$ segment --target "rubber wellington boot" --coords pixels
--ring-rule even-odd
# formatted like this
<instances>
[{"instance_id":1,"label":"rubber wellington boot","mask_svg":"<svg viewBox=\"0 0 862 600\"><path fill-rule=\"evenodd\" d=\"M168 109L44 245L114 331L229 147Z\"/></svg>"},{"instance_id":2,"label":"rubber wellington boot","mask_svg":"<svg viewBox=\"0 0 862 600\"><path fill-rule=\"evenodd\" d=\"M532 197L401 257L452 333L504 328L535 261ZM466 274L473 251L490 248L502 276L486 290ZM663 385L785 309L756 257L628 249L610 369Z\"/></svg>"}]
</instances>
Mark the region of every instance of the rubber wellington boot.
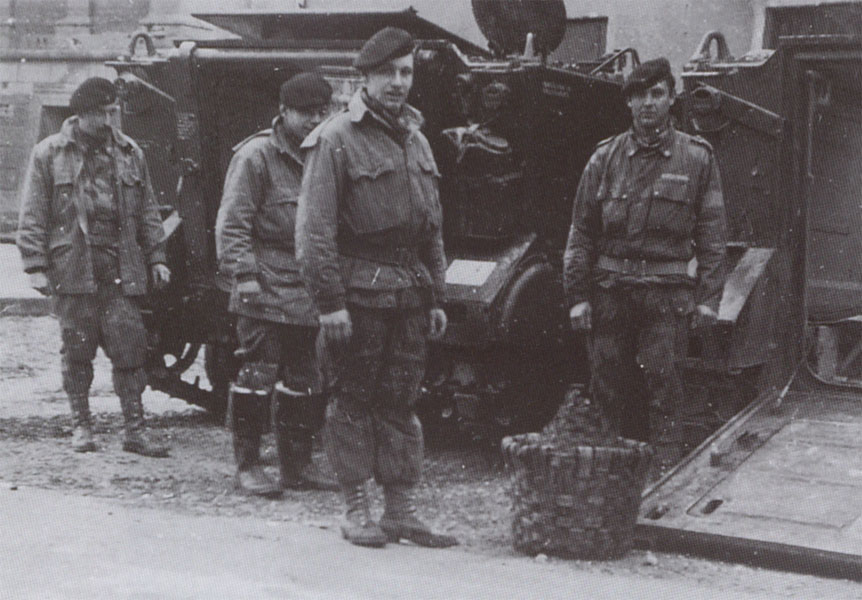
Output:
<instances>
[{"instance_id":1,"label":"rubber wellington boot","mask_svg":"<svg viewBox=\"0 0 862 600\"><path fill-rule=\"evenodd\" d=\"M458 540L452 536L432 532L429 527L416 517L416 510L413 498L413 491L412 487L397 485L384 486L385 511L380 521L380 527L386 535L389 542L396 543L401 539L407 539L418 545L433 548L444 548L458 545Z\"/></svg>"},{"instance_id":2,"label":"rubber wellington boot","mask_svg":"<svg viewBox=\"0 0 862 600\"><path fill-rule=\"evenodd\" d=\"M73 451L81 453L92 452L98 450L92 431L88 399L88 395L70 395L69 400L73 415L74 428L72 435L72 447Z\"/></svg>"},{"instance_id":3,"label":"rubber wellington boot","mask_svg":"<svg viewBox=\"0 0 862 600\"><path fill-rule=\"evenodd\" d=\"M308 409L307 404L325 402L321 396L297 394L279 386L275 388L274 397L276 402L275 417L276 443L278 452L282 489L336 491L340 489L336 481L330 477L312 461L312 429L302 420Z\"/></svg>"},{"instance_id":4,"label":"rubber wellington boot","mask_svg":"<svg viewBox=\"0 0 862 600\"><path fill-rule=\"evenodd\" d=\"M237 470L235 478L235 488L243 494L274 498L281 496L281 488L265 472L260 460L260 444L264 421L268 415L269 394L257 394L251 391L240 391L232 387L230 391L229 405L233 430L233 444Z\"/></svg>"},{"instance_id":5,"label":"rubber wellington boot","mask_svg":"<svg viewBox=\"0 0 862 600\"><path fill-rule=\"evenodd\" d=\"M125 429L122 447L124 451L149 457L162 458L169 456L169 447L150 440L145 432L142 404L140 394L135 395L121 396L120 402L125 424Z\"/></svg>"},{"instance_id":6,"label":"rubber wellington boot","mask_svg":"<svg viewBox=\"0 0 862 600\"><path fill-rule=\"evenodd\" d=\"M341 529L343 538L355 545L364 547L381 548L387 543L387 536L380 527L371 519L368 499L365 484L361 483L344 489L343 491L347 505L346 517Z\"/></svg>"}]
</instances>

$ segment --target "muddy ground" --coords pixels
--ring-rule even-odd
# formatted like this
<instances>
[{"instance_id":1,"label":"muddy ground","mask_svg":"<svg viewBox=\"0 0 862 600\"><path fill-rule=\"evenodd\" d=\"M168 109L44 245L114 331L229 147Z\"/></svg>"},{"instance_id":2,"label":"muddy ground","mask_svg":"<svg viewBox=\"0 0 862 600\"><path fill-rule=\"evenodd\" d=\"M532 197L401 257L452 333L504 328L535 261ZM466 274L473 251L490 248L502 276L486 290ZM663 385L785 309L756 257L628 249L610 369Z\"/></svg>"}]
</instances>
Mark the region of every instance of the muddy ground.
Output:
<instances>
[{"instance_id":1,"label":"muddy ground","mask_svg":"<svg viewBox=\"0 0 862 600\"><path fill-rule=\"evenodd\" d=\"M120 451L121 416L111 388L109 363L99 352L91 400L100 452L79 455L70 451L71 421L59 378L58 325L52 317L27 318L9 317L0 320L0 409L0 485L48 488L71 494L112 498L130 507L263 520L296 522L336 531L343 506L337 494L324 492L287 492L282 500L249 499L232 492L233 467L229 433L202 410L148 389L144 398L149 426L173 448L169 459L149 459ZM428 449L425 476L419 491L420 514L437 529L456 535L467 550L489 556L514 557L510 535L509 476L498 453L488 447L466 446ZM691 581L715 586L728 594L754 592L777 598L861 598L857 584L715 562L681 556L635 550L621 560L610 562L565 561L539 556L537 560L566 563L573 570ZM265 441L267 456L275 455L271 435ZM375 490L374 497L379 515L381 495ZM197 364L188 377L203 373Z\"/></svg>"}]
</instances>

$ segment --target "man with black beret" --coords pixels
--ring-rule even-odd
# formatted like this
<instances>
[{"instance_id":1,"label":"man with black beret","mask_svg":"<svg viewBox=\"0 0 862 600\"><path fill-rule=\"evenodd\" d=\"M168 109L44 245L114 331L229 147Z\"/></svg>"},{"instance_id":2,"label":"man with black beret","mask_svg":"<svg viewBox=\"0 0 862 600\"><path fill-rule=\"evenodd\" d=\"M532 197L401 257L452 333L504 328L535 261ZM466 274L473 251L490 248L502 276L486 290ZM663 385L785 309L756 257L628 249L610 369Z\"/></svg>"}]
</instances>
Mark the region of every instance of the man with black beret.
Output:
<instances>
[{"instance_id":1,"label":"man with black beret","mask_svg":"<svg viewBox=\"0 0 862 600\"><path fill-rule=\"evenodd\" d=\"M336 384L327 412L326 447L348 506L342 536L355 545L379 547L403 538L428 547L444 547L458 543L453 537L434 533L417 517L412 493L421 476L423 457L422 429L414 410L426 362L426 338L439 339L446 330L446 315L442 308L446 264L441 233L442 215L438 194L438 170L428 142L421 132L422 115L406 102L413 83L413 37L403 30L387 26L367 41L353 63L364 74L364 85L350 101L345 111L332 117L308 137L302 146L309 149L297 216L297 253L302 274L308 283L320 312L321 328L335 356ZM385 509L379 525L371 519L366 483L372 477L383 486Z\"/></svg>"},{"instance_id":2,"label":"man with black beret","mask_svg":"<svg viewBox=\"0 0 862 600\"><path fill-rule=\"evenodd\" d=\"M669 111L674 100L674 78L666 58L644 62L632 70L622 88L633 118L630 130L599 143L580 180L574 202L572 222L564 258L564 279L573 330L588 331L592 374L592 394L620 426L622 435L652 442L657 447L659 461L665 468L680 459L683 442L676 418L685 399L677 361L684 358L688 329L715 323L725 280L726 220L720 178L711 147L705 140L675 130ZM696 267L689 263L696 257Z\"/></svg>"},{"instance_id":3,"label":"man with black beret","mask_svg":"<svg viewBox=\"0 0 862 600\"><path fill-rule=\"evenodd\" d=\"M74 422L72 449L84 453L98 449L91 428L88 395L93 376L92 361L100 344L112 362L114 387L119 398L125 422L124 451L162 458L169 450L145 437L141 395L146 386L145 357L148 342L137 299L147 293L148 275L156 289L168 284L171 273L164 263L163 230L142 149L112 124L118 107L114 83L96 76L83 82L71 95L70 106L75 114L64 122L60 132L41 140L32 152L23 187L17 242L32 287L46 295L54 295L54 308L61 325L63 386L69 398Z\"/></svg>"},{"instance_id":4,"label":"man with black beret","mask_svg":"<svg viewBox=\"0 0 862 600\"><path fill-rule=\"evenodd\" d=\"M325 399L316 352L318 313L301 279L294 254L294 233L297 202L303 170L302 140L328 115L332 88L319 73L299 73L280 85L279 112L269 129L259 131L236 146L225 179L222 201L216 221L216 242L220 273L228 282L230 297L229 310L237 315L238 355L243 363L228 396L237 471L235 484L241 492L269 497L279 496L283 489L337 489L337 485L312 464L312 437L324 421ZM280 487L265 473L260 463L260 440L273 411L281 478Z\"/></svg>"}]
</instances>

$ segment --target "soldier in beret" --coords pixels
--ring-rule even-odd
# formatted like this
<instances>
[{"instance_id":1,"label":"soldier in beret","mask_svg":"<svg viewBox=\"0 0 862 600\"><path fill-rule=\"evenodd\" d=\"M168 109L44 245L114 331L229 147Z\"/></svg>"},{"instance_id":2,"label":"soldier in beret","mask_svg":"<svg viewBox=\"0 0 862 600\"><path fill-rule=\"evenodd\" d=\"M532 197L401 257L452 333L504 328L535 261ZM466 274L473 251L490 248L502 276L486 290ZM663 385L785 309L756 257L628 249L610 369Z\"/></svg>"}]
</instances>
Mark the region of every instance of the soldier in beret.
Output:
<instances>
[{"instance_id":1,"label":"soldier in beret","mask_svg":"<svg viewBox=\"0 0 862 600\"><path fill-rule=\"evenodd\" d=\"M589 331L593 395L628 437L650 441L657 447L659 460L665 468L681 459L682 439L674 420L685 398L677 362L684 357L688 328L698 328L715 322L725 279L726 224L721 184L711 146L704 140L675 130L668 115L674 99L674 79L667 59L646 61L633 70L622 86L633 120L630 130L599 143L580 180L574 202L572 221L564 257L565 285L573 330ZM688 269L691 258L697 258L696 271Z\"/></svg>"},{"instance_id":2,"label":"soldier in beret","mask_svg":"<svg viewBox=\"0 0 862 600\"><path fill-rule=\"evenodd\" d=\"M445 332L447 321L441 306L446 265L441 232L442 215L438 195L438 170L428 142L421 132L422 114L406 103L413 82L414 40L408 32L388 26L367 40L353 64L364 76L364 85L350 101L345 111L332 117L308 137L302 146L309 149L297 218L297 251L302 274L310 286L319 310L323 333L336 354L336 385L327 413L326 446L348 506L342 536L355 545L377 547L403 538L428 547L444 547L458 543L453 537L434 533L417 517L412 492L421 475L423 456L422 430L414 409L426 362L426 338L439 339ZM365 483L373 476L383 488L386 509L379 524L371 519Z\"/></svg>"},{"instance_id":3,"label":"soldier in beret","mask_svg":"<svg viewBox=\"0 0 862 600\"><path fill-rule=\"evenodd\" d=\"M268 129L258 132L236 146L225 179L222 201L217 217L216 241L220 272L230 280L229 310L236 315L241 367L228 395L237 473L235 486L244 493L272 497L281 495L282 489L339 489L312 462L312 435L322 426L326 403L315 350L319 326L317 310L299 275L294 252L294 233L297 204L303 169L302 140L328 115L332 88L318 73L298 73L280 86L279 112ZM260 440L270 418L272 400L281 479L280 486L268 477L260 464Z\"/></svg>"},{"instance_id":4,"label":"soldier in beret","mask_svg":"<svg viewBox=\"0 0 862 600\"><path fill-rule=\"evenodd\" d=\"M97 76L84 81L71 96L70 107L75 114L64 122L60 132L40 141L32 151L22 191L17 243L31 286L44 295L54 295L54 308L60 322L63 387L69 397L74 423L72 443L74 451L87 452L97 450L91 426L88 395L93 376L92 361L100 344L112 362L114 388L119 398L125 422L124 451L162 458L169 450L145 437L141 395L146 386L145 359L147 345L146 334L137 300L147 292L148 275L156 289L168 284L171 274L164 262L163 231L143 152L136 143L112 125L118 97L113 83Z\"/></svg>"}]
</instances>

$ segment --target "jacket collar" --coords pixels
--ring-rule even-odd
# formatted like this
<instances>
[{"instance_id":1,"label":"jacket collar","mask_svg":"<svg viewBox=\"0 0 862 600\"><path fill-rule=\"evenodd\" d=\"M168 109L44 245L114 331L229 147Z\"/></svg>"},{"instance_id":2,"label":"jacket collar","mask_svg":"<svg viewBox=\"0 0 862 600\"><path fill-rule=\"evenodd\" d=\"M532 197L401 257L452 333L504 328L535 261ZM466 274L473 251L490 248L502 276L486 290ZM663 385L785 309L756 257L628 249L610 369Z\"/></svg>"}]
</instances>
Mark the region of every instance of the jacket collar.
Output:
<instances>
[{"instance_id":1,"label":"jacket collar","mask_svg":"<svg viewBox=\"0 0 862 600\"><path fill-rule=\"evenodd\" d=\"M72 115L65 120L62 125L59 133L60 137L60 144L65 147L71 144L77 144L75 133L80 118L76 115ZM111 126L113 142L120 148L127 149L132 146L129 140L117 127Z\"/></svg>"},{"instance_id":2,"label":"jacket collar","mask_svg":"<svg viewBox=\"0 0 862 600\"><path fill-rule=\"evenodd\" d=\"M666 158L671 158L676 135L673 125L669 124L666 130L661 133L655 143L648 145L639 140L632 127L626 132L625 147L626 156L631 157L639 151L647 152L656 151L660 153Z\"/></svg>"},{"instance_id":3,"label":"jacket collar","mask_svg":"<svg viewBox=\"0 0 862 600\"><path fill-rule=\"evenodd\" d=\"M366 116L387 127L389 126L378 119L362 99L362 94L361 89L355 92L348 104L348 111L352 122L357 123L361 122ZM424 118L419 110L405 103L402 108L402 113L401 117L411 132L418 131L424 124Z\"/></svg>"},{"instance_id":4,"label":"jacket collar","mask_svg":"<svg viewBox=\"0 0 862 600\"><path fill-rule=\"evenodd\" d=\"M300 148L300 144L295 142L288 133L284 125L280 114L273 119L269 140L280 154L287 156L297 163L301 167L304 163L303 154Z\"/></svg>"}]
</instances>

